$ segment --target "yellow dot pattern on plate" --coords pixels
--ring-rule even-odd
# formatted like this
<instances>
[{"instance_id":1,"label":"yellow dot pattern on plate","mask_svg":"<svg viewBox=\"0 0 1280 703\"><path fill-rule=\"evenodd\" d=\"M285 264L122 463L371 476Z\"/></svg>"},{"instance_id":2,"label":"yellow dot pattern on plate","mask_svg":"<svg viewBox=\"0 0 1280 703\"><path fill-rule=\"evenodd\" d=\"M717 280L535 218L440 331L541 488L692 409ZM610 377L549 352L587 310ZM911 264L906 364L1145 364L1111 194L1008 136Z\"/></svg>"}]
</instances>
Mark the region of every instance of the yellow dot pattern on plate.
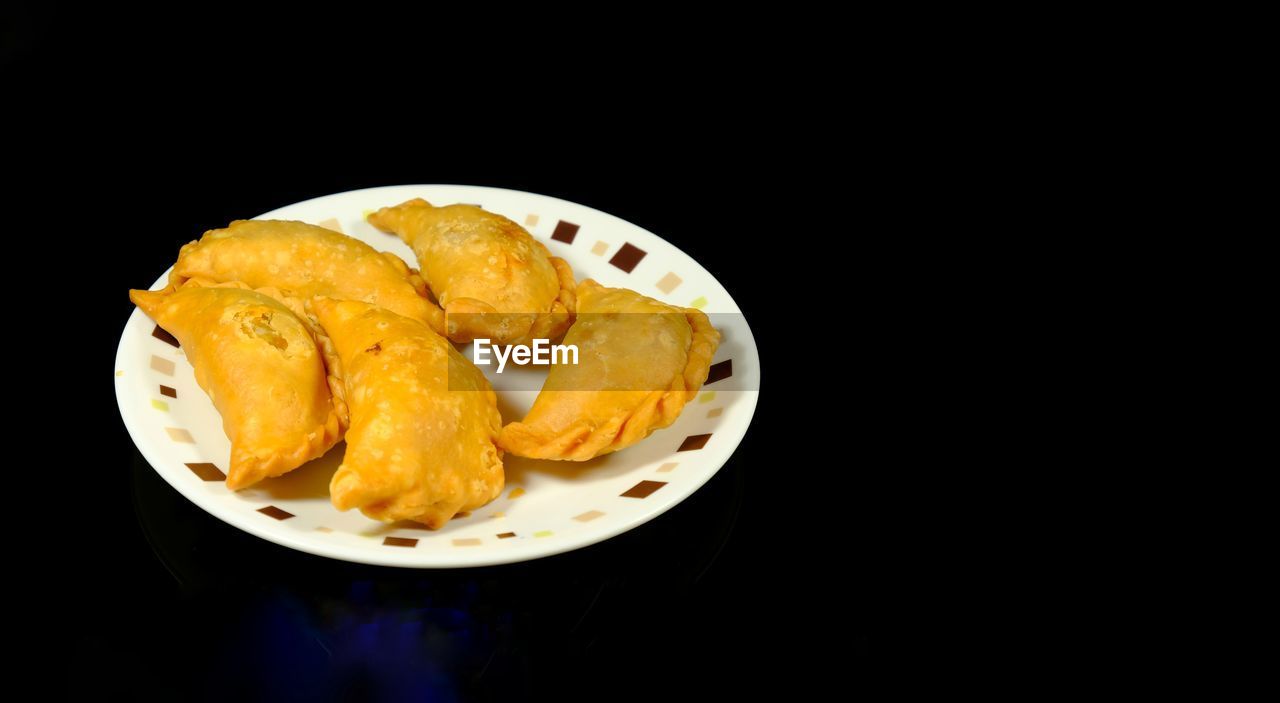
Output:
<instances>
[{"instance_id":1,"label":"yellow dot pattern on plate","mask_svg":"<svg viewBox=\"0 0 1280 703\"><path fill-rule=\"evenodd\" d=\"M194 444L195 440L192 436L186 429L166 427L165 430L172 441L180 443L185 443Z\"/></svg>"},{"instance_id":2,"label":"yellow dot pattern on plate","mask_svg":"<svg viewBox=\"0 0 1280 703\"><path fill-rule=\"evenodd\" d=\"M719 417L722 413L724 409L723 407L718 407L710 410L707 414L707 418L714 418Z\"/></svg>"},{"instance_id":3,"label":"yellow dot pattern on plate","mask_svg":"<svg viewBox=\"0 0 1280 703\"><path fill-rule=\"evenodd\" d=\"M526 227L532 227L536 226L539 220L539 215L531 213L526 216L525 223Z\"/></svg>"},{"instance_id":4,"label":"yellow dot pattern on plate","mask_svg":"<svg viewBox=\"0 0 1280 703\"><path fill-rule=\"evenodd\" d=\"M699 403L703 403L703 404L711 402L715 399L716 395L716 391L709 391L701 394L699 398Z\"/></svg>"},{"instance_id":5,"label":"yellow dot pattern on plate","mask_svg":"<svg viewBox=\"0 0 1280 703\"><path fill-rule=\"evenodd\" d=\"M553 536L553 532L549 530L545 530L532 533L535 538L541 538Z\"/></svg>"},{"instance_id":6,"label":"yellow dot pattern on plate","mask_svg":"<svg viewBox=\"0 0 1280 703\"><path fill-rule=\"evenodd\" d=\"M692 301L691 300L690 306L696 309L700 309L706 306L708 301L704 296L700 296Z\"/></svg>"},{"instance_id":7,"label":"yellow dot pattern on plate","mask_svg":"<svg viewBox=\"0 0 1280 703\"><path fill-rule=\"evenodd\" d=\"M593 255L602 256L608 251L608 243L601 241L597 241L590 250Z\"/></svg>"},{"instance_id":8,"label":"yellow dot pattern on plate","mask_svg":"<svg viewBox=\"0 0 1280 703\"><path fill-rule=\"evenodd\" d=\"M661 291L668 294L672 293L683 281L673 272L668 272L654 285Z\"/></svg>"},{"instance_id":9,"label":"yellow dot pattern on plate","mask_svg":"<svg viewBox=\"0 0 1280 703\"><path fill-rule=\"evenodd\" d=\"M477 546L481 545L481 540L478 538L458 538L452 540L452 544L456 547Z\"/></svg>"},{"instance_id":10,"label":"yellow dot pattern on plate","mask_svg":"<svg viewBox=\"0 0 1280 703\"><path fill-rule=\"evenodd\" d=\"M115 373L115 377L120 377L124 376L125 371L121 370L117 370Z\"/></svg>"},{"instance_id":11,"label":"yellow dot pattern on plate","mask_svg":"<svg viewBox=\"0 0 1280 703\"><path fill-rule=\"evenodd\" d=\"M512 489L509 495L509 499L513 500L525 495L526 491L521 487L516 487Z\"/></svg>"},{"instance_id":12,"label":"yellow dot pattern on plate","mask_svg":"<svg viewBox=\"0 0 1280 703\"><path fill-rule=\"evenodd\" d=\"M592 510L576 516L573 519L580 522L588 522L604 515L606 513L596 510Z\"/></svg>"},{"instance_id":13,"label":"yellow dot pattern on plate","mask_svg":"<svg viewBox=\"0 0 1280 703\"><path fill-rule=\"evenodd\" d=\"M503 518L505 517L505 513L500 511L501 512L495 512L489 517L494 518Z\"/></svg>"},{"instance_id":14,"label":"yellow dot pattern on plate","mask_svg":"<svg viewBox=\"0 0 1280 703\"><path fill-rule=\"evenodd\" d=\"M151 402L152 407L158 410L165 412L169 412L169 407L167 403L163 401L156 399L152 399Z\"/></svg>"},{"instance_id":15,"label":"yellow dot pattern on plate","mask_svg":"<svg viewBox=\"0 0 1280 703\"><path fill-rule=\"evenodd\" d=\"M331 533L333 532L332 528L327 527L323 526L319 526L315 528L315 532L327 533Z\"/></svg>"},{"instance_id":16,"label":"yellow dot pattern on plate","mask_svg":"<svg viewBox=\"0 0 1280 703\"><path fill-rule=\"evenodd\" d=\"M669 462L661 465L657 470L657 472L664 473L671 471L679 465L675 462Z\"/></svg>"}]
</instances>

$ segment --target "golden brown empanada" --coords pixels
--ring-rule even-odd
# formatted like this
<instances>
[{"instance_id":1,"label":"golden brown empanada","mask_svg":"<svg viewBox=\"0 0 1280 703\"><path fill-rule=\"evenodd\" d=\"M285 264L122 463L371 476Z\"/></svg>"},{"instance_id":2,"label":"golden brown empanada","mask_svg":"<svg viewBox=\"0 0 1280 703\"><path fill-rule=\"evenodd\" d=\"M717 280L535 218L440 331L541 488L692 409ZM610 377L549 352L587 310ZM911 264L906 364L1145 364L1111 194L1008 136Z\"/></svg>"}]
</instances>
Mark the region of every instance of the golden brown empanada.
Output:
<instances>
[{"instance_id":1,"label":"golden brown empanada","mask_svg":"<svg viewBox=\"0 0 1280 703\"><path fill-rule=\"evenodd\" d=\"M307 300L288 296L280 289L272 287L265 287L250 289L248 285L239 281L215 283L207 279L189 279L179 289L202 287L249 289L272 298L286 307L300 320L312 335L328 375L327 380L332 402L344 432L349 423L349 413L345 400L345 386L341 378L341 364L334 346L307 308ZM174 288L171 283L166 291L173 292Z\"/></svg>"},{"instance_id":2,"label":"golden brown empanada","mask_svg":"<svg viewBox=\"0 0 1280 703\"><path fill-rule=\"evenodd\" d=\"M552 365L548 379L524 420L507 425L500 435L499 446L516 455L534 458L582 461L632 445L658 429L671 425L705 380L721 336L701 311L667 305L629 290L603 287L588 279L577 288L577 319L564 337L564 345L576 345L579 351L578 365Z\"/></svg>"},{"instance_id":3,"label":"golden brown empanada","mask_svg":"<svg viewBox=\"0 0 1280 703\"><path fill-rule=\"evenodd\" d=\"M201 239L183 246L170 278L171 285L178 287L191 278L218 283L240 281L252 288L277 288L286 296L303 300L319 295L369 302L429 324L439 331L444 331L444 313L426 298L426 283L400 259L391 253L378 251L361 241L334 231L300 222L275 220L238 220L223 229L207 231Z\"/></svg>"},{"instance_id":4,"label":"golden brown empanada","mask_svg":"<svg viewBox=\"0 0 1280 703\"><path fill-rule=\"evenodd\" d=\"M341 438L343 426L332 404L325 368L310 331L288 308L268 295L238 287L201 287L196 285L161 291L130 290L130 298L135 304L179 341L194 369L196 381L212 399L223 420L224 430L232 445L227 484L234 491L287 472L323 454Z\"/></svg>"},{"instance_id":5,"label":"golden brown empanada","mask_svg":"<svg viewBox=\"0 0 1280 703\"><path fill-rule=\"evenodd\" d=\"M331 502L341 511L356 507L369 517L383 521L410 519L438 529L459 511L475 509L498 497L504 482L502 453L494 443L502 425L494 394L483 374L444 339L420 322L365 303L320 297L310 301L313 313L335 345L341 360L351 418L344 461L330 483Z\"/></svg>"},{"instance_id":6,"label":"golden brown empanada","mask_svg":"<svg viewBox=\"0 0 1280 703\"><path fill-rule=\"evenodd\" d=\"M557 339L572 322L574 278L568 263L552 255L521 226L504 217L470 205L433 206L423 199L414 199L396 206L384 208L368 216L368 221L380 229L396 234L413 248L427 285L446 312L449 339L462 343L485 337L499 344L527 343L534 338Z\"/></svg>"}]
</instances>

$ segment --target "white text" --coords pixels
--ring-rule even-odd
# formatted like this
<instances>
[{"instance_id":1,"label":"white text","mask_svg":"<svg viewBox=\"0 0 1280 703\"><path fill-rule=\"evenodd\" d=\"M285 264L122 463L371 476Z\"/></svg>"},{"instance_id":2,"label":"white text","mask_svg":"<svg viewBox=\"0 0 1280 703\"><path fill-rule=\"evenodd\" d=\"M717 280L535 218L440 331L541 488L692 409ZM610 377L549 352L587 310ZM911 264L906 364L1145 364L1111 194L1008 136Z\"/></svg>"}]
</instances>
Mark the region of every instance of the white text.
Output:
<instances>
[{"instance_id":1,"label":"white text","mask_svg":"<svg viewBox=\"0 0 1280 703\"><path fill-rule=\"evenodd\" d=\"M502 373L509 359L518 365L532 364L537 365L571 364L575 366L578 362L578 350L576 345L552 345L548 339L534 339L532 345L493 345L488 338L474 339L473 354L473 362L479 366L490 365L490 352L498 361L496 373Z\"/></svg>"}]
</instances>

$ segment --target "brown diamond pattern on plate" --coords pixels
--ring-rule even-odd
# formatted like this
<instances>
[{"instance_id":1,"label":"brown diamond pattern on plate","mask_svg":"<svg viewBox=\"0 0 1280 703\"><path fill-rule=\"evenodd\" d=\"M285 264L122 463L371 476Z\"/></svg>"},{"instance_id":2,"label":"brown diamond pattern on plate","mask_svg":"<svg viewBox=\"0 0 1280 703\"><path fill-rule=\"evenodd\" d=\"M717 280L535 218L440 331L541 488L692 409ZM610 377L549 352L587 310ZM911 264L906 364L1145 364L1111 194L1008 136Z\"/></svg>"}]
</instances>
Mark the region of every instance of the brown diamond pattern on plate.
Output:
<instances>
[{"instance_id":1,"label":"brown diamond pattern on plate","mask_svg":"<svg viewBox=\"0 0 1280 703\"><path fill-rule=\"evenodd\" d=\"M579 225L560 220L557 224L551 236L551 240L559 241L568 244L572 244L579 229Z\"/></svg>"},{"instance_id":2,"label":"brown diamond pattern on plate","mask_svg":"<svg viewBox=\"0 0 1280 703\"><path fill-rule=\"evenodd\" d=\"M278 520L285 520L294 517L294 515L275 506L266 506L266 507L258 509L259 512Z\"/></svg>"},{"instance_id":3,"label":"brown diamond pattern on plate","mask_svg":"<svg viewBox=\"0 0 1280 703\"><path fill-rule=\"evenodd\" d=\"M157 325L152 332L152 336L176 348L181 346L175 337Z\"/></svg>"},{"instance_id":4,"label":"brown diamond pattern on plate","mask_svg":"<svg viewBox=\"0 0 1280 703\"><path fill-rule=\"evenodd\" d=\"M700 450L706 445L712 434L689 435L681 444L677 451L685 451Z\"/></svg>"},{"instance_id":5,"label":"brown diamond pattern on plate","mask_svg":"<svg viewBox=\"0 0 1280 703\"><path fill-rule=\"evenodd\" d=\"M617 253L610 259L609 263L622 270L629 273L633 271L640 261L646 256L646 252L629 243L624 243Z\"/></svg>"},{"instance_id":6,"label":"brown diamond pattern on plate","mask_svg":"<svg viewBox=\"0 0 1280 703\"><path fill-rule=\"evenodd\" d=\"M732 359L721 361L710 366L708 371L708 375L704 385L708 385L732 376Z\"/></svg>"},{"instance_id":7,"label":"brown diamond pattern on plate","mask_svg":"<svg viewBox=\"0 0 1280 703\"><path fill-rule=\"evenodd\" d=\"M225 474L215 465L211 463L186 463L185 465L195 474L201 479L205 481L224 481L226 478Z\"/></svg>"},{"instance_id":8,"label":"brown diamond pattern on plate","mask_svg":"<svg viewBox=\"0 0 1280 703\"><path fill-rule=\"evenodd\" d=\"M667 484L663 482L648 480L642 480L634 486L621 494L621 497L639 498L644 499Z\"/></svg>"}]
</instances>

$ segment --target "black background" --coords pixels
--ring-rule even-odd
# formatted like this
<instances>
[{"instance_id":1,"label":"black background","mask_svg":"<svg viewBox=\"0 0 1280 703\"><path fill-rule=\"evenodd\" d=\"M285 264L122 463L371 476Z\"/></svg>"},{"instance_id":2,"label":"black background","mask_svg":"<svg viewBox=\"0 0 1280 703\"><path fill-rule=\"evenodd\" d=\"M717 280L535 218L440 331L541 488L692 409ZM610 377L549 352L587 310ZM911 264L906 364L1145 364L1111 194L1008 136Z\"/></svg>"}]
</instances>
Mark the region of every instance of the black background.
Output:
<instances>
[{"instance_id":1,"label":"black background","mask_svg":"<svg viewBox=\"0 0 1280 703\"><path fill-rule=\"evenodd\" d=\"M867 554L874 542L861 515L869 467L856 459L857 423L831 414L830 395L858 392L856 382L822 382L852 364L852 355L815 355L834 341L811 330L858 326L856 225L833 215L874 197L845 173L850 157L815 129L832 115L748 76L704 75L681 88L706 87L696 100L632 65L591 86L612 88L601 95L554 71L535 81L482 75L382 84L369 74L334 73L304 61L230 67L209 44L176 52L173 37L25 14L6 27L5 74L13 101L11 154L26 176L17 194L31 258L61 273L36 272L42 304L61 307L41 324L66 375L49 412L78 418L54 432L49 459L28 476L51 489L37 519L55 519L31 559L37 592L32 611L63 674L50 684L71 694L166 700L442 700L536 695L569 699L688 694L730 696L781 684L798 695L832 674L857 683L864 675L873 601ZM714 273L743 309L759 345L764 386L752 428L732 459L707 486L668 514L619 538L576 552L525 564L462 571L412 571L346 564L297 553L241 533L186 502L144 463L123 428L110 384L115 345L129 313L128 288L148 286L173 260L180 245L215 227L311 197L363 187L412 183L459 183L505 187L561 197L620 216L672 242ZM834 289L842 305L823 304Z\"/></svg>"}]
</instances>

